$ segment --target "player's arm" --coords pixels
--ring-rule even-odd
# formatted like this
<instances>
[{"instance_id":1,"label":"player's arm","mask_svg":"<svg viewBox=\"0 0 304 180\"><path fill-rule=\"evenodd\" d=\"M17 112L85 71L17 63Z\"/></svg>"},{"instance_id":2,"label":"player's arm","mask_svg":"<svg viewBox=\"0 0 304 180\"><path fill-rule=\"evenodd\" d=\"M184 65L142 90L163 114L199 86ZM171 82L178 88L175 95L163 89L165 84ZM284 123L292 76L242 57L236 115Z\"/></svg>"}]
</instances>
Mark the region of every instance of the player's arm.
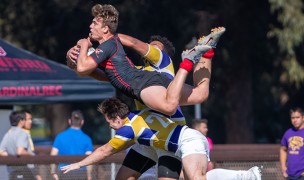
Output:
<instances>
[{"instance_id":1,"label":"player's arm","mask_svg":"<svg viewBox=\"0 0 304 180\"><path fill-rule=\"evenodd\" d=\"M146 43L140 40L130 36L123 34L118 34L119 39L120 37L121 42L124 46L128 47L136 51L139 55L144 56L148 53L149 49L149 45Z\"/></svg>"},{"instance_id":2,"label":"player's arm","mask_svg":"<svg viewBox=\"0 0 304 180\"><path fill-rule=\"evenodd\" d=\"M88 48L92 46L92 45L89 39L87 38L88 39L83 39L79 40L77 44L80 48L79 53L77 60L77 65L76 69L75 69L77 73L81 76L86 76L91 74L97 67L97 63L89 56L87 56Z\"/></svg>"},{"instance_id":3,"label":"player's arm","mask_svg":"<svg viewBox=\"0 0 304 180\"><path fill-rule=\"evenodd\" d=\"M77 72L77 58L79 53L80 47L76 45L77 46L75 46L68 50L66 58L67 60L66 62L68 67L76 72L79 76L84 76L78 73ZM108 79L104 72L97 68L92 73L87 76L89 76L97 80L102 81L108 81Z\"/></svg>"},{"instance_id":4,"label":"player's arm","mask_svg":"<svg viewBox=\"0 0 304 180\"><path fill-rule=\"evenodd\" d=\"M287 147L283 146L281 146L280 149L280 158L281 170L284 177L287 177L286 171L287 167Z\"/></svg>"},{"instance_id":5,"label":"player's arm","mask_svg":"<svg viewBox=\"0 0 304 180\"><path fill-rule=\"evenodd\" d=\"M87 172L87 180L91 180L92 179L93 165L91 165L87 166L87 170L86 168ZM88 151L84 154L87 155L93 154L92 153L92 151Z\"/></svg>"},{"instance_id":6,"label":"player's arm","mask_svg":"<svg viewBox=\"0 0 304 180\"><path fill-rule=\"evenodd\" d=\"M91 165L100 161L112 155L113 154L118 152L117 150L112 147L109 143L106 144L98 148L91 154L87 157L81 161L76 163L61 167L61 170L65 172L63 173L66 173L72 170L75 170L81 168L81 167Z\"/></svg>"},{"instance_id":7,"label":"player's arm","mask_svg":"<svg viewBox=\"0 0 304 180\"><path fill-rule=\"evenodd\" d=\"M134 50L140 55L146 58L150 63L155 64L155 65L160 63L161 58L161 53L162 53L160 49L156 47L150 45L142 41L130 36L123 34L118 34L119 38L120 38L123 45L130 48ZM168 60L170 60L169 57ZM167 62L170 63L170 62L171 61Z\"/></svg>"},{"instance_id":8,"label":"player's arm","mask_svg":"<svg viewBox=\"0 0 304 180\"><path fill-rule=\"evenodd\" d=\"M77 66L76 60L77 62L77 57L79 53L78 53L80 48L76 46L74 46L68 50L66 57L67 61L66 60L67 65L69 68L74 70Z\"/></svg>"}]
</instances>

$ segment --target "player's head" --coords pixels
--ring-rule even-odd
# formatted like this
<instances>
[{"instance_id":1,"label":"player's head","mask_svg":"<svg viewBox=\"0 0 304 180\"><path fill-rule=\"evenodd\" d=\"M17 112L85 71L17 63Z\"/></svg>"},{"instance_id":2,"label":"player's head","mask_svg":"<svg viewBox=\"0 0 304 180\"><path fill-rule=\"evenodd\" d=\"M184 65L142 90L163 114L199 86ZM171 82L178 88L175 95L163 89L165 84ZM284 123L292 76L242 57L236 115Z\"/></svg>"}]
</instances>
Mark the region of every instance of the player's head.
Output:
<instances>
[{"instance_id":1,"label":"player's head","mask_svg":"<svg viewBox=\"0 0 304 180\"><path fill-rule=\"evenodd\" d=\"M71 119L70 117L69 122L70 126L74 127L79 128L83 125L84 121L84 118L82 112L79 110L74 110L71 114Z\"/></svg>"},{"instance_id":2,"label":"player's head","mask_svg":"<svg viewBox=\"0 0 304 180\"><path fill-rule=\"evenodd\" d=\"M302 109L298 107L291 109L290 112L291 122L295 129L300 129L304 128L304 113Z\"/></svg>"},{"instance_id":3,"label":"player's head","mask_svg":"<svg viewBox=\"0 0 304 180\"><path fill-rule=\"evenodd\" d=\"M98 111L104 115L107 121L110 125L110 127L116 130L120 128L118 127L121 127L121 120L123 120L129 115L130 111L128 106L124 102L117 98L109 98L98 105Z\"/></svg>"},{"instance_id":4,"label":"player's head","mask_svg":"<svg viewBox=\"0 0 304 180\"><path fill-rule=\"evenodd\" d=\"M151 45L155 45L156 46L160 49L167 53L170 57L173 57L175 52L175 48L172 43L173 42L169 41L166 37L163 37L159 35L153 35L152 37L151 35L149 42Z\"/></svg>"},{"instance_id":5,"label":"player's head","mask_svg":"<svg viewBox=\"0 0 304 180\"><path fill-rule=\"evenodd\" d=\"M93 6L91 11L93 16L94 16L94 20L93 21L95 20L99 22L103 21L102 22L102 28L108 28L110 33L114 34L116 31L117 30L119 13L114 6L106 4L105 5L97 4Z\"/></svg>"},{"instance_id":6,"label":"player's head","mask_svg":"<svg viewBox=\"0 0 304 180\"><path fill-rule=\"evenodd\" d=\"M204 135L206 136L208 131L208 120L206 119L193 119L191 123L192 123L191 125L193 129L195 129L199 131Z\"/></svg>"},{"instance_id":7,"label":"player's head","mask_svg":"<svg viewBox=\"0 0 304 180\"><path fill-rule=\"evenodd\" d=\"M9 117L11 126L19 126L17 125L21 122L23 122L22 127L24 126L25 118L25 113L18 111L15 111L11 112L11 113Z\"/></svg>"}]
</instances>

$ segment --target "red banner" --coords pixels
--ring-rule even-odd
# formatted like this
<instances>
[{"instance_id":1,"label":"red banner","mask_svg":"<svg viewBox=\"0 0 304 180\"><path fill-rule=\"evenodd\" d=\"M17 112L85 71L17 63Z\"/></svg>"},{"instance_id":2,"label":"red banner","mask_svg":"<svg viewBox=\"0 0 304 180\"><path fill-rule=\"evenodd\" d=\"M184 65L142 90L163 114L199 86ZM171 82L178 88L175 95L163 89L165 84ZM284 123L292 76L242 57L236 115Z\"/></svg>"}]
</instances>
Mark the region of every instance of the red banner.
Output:
<instances>
[{"instance_id":1,"label":"red banner","mask_svg":"<svg viewBox=\"0 0 304 180\"><path fill-rule=\"evenodd\" d=\"M23 59L17 58L4 57L0 57L0 72L16 71L31 72L53 72L51 68L47 64L40 60Z\"/></svg>"},{"instance_id":2,"label":"red banner","mask_svg":"<svg viewBox=\"0 0 304 180\"><path fill-rule=\"evenodd\" d=\"M19 86L1 87L0 90L0 97L9 97L28 96L62 96L62 87L63 86L59 85L54 86L51 85L47 86Z\"/></svg>"}]
</instances>

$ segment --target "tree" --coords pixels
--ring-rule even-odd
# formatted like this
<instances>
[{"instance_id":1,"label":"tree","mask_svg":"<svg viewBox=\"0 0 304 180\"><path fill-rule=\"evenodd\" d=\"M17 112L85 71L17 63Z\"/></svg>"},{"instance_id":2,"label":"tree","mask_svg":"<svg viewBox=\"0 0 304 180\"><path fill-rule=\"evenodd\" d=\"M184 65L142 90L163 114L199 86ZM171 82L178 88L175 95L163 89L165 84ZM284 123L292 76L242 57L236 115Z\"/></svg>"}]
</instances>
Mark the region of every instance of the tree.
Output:
<instances>
[{"instance_id":1,"label":"tree","mask_svg":"<svg viewBox=\"0 0 304 180\"><path fill-rule=\"evenodd\" d=\"M203 116L209 119L210 136L214 139L215 143L231 143L276 142L289 124L288 115L288 109L293 104L301 104L304 97L302 83L304 78L303 63L304 52L303 37L304 32L303 5L303 0L274 0L240 1L233 0L177 1L164 0L160 1L127 1L123 0L98 2L98 1L72 0L60 1L56 0L46 1L25 1L2 0L0 4L0 36L5 39L26 49L40 55L64 64L67 49L74 45L79 38L87 37L89 31L88 27L91 21L90 9L94 3L112 4L120 11L120 19L118 32L129 34L147 42L151 35L157 34L168 37L176 47L176 54L174 58L175 68L179 65L181 52L193 36L197 37L209 33L211 28L217 26L225 26L227 30L219 44L213 62L213 69L210 90L210 96L207 102L202 104L202 110ZM194 118L193 107L182 107L188 120ZM141 63L140 58L127 50L128 54L137 65ZM62 112L63 117L56 117L57 120L66 119L66 113ZM191 84L191 74L186 81ZM57 111L49 109L50 114ZM97 127L94 121L92 127ZM59 125L53 129L60 129Z\"/></svg>"},{"instance_id":2,"label":"tree","mask_svg":"<svg viewBox=\"0 0 304 180\"><path fill-rule=\"evenodd\" d=\"M286 1L282 0L269 0L271 7L271 12L277 16L278 24L272 25L272 27L268 34L269 37L273 37L277 39L278 43L278 47L280 51L282 66L286 69L281 73L282 78L281 82L286 83L290 82L296 85L299 90L301 84L304 80L304 74L303 59L301 63L301 59L303 58L303 53L297 53L297 51L301 51L302 48L299 49L299 47L303 46L304 32L304 15L303 10L304 4L302 0L290 0Z\"/></svg>"}]
</instances>

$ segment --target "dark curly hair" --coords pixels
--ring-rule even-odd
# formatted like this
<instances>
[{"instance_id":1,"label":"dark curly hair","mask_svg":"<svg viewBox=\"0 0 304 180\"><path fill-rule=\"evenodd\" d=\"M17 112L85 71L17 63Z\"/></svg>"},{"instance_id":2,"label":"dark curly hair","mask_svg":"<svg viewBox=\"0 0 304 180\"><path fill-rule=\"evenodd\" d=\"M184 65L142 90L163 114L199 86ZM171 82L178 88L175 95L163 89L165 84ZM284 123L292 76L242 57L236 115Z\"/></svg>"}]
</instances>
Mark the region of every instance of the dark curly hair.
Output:
<instances>
[{"instance_id":1,"label":"dark curly hair","mask_svg":"<svg viewBox=\"0 0 304 180\"><path fill-rule=\"evenodd\" d=\"M110 119L114 119L118 116L122 119L126 118L129 115L130 111L129 107L121 100L117 98L113 97L108 99L107 99L103 101L103 102L98 105L97 110L104 115L110 118Z\"/></svg>"},{"instance_id":2,"label":"dark curly hair","mask_svg":"<svg viewBox=\"0 0 304 180\"><path fill-rule=\"evenodd\" d=\"M96 18L101 17L99 18L103 18L103 21L104 25L108 26L111 33L115 33L117 29L118 23L119 13L115 7L111 5L107 4L103 5L99 4L97 4L93 6L91 11L93 16Z\"/></svg>"},{"instance_id":3,"label":"dark curly hair","mask_svg":"<svg viewBox=\"0 0 304 180\"><path fill-rule=\"evenodd\" d=\"M175 53L175 47L174 47L172 42L170 41L165 37L163 37L159 35L154 35L150 37L149 43L151 43L153 41L157 41L161 42L164 46L164 52L165 52L171 57L173 57Z\"/></svg>"}]
</instances>

